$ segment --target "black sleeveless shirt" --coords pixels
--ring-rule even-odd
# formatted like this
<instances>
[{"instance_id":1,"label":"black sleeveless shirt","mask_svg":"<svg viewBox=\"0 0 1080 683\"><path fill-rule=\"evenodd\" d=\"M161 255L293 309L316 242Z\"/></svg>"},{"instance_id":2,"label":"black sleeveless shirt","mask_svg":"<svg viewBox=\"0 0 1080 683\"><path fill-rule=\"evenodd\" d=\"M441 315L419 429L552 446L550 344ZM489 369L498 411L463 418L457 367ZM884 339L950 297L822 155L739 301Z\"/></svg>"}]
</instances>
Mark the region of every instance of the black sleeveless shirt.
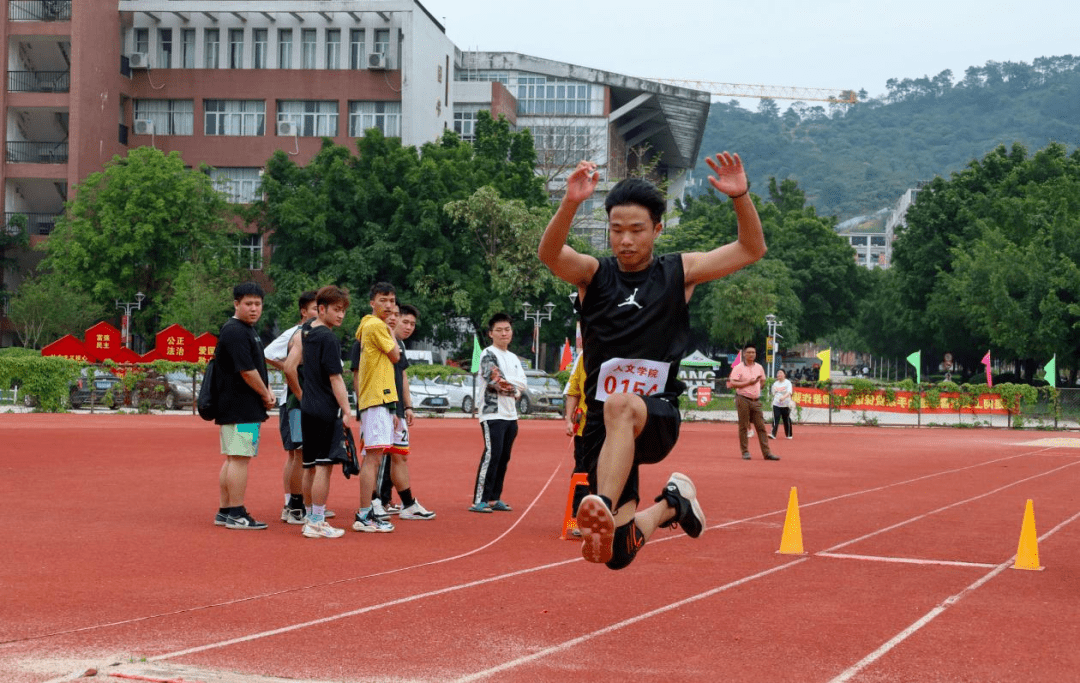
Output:
<instances>
[{"instance_id":1,"label":"black sleeveless shirt","mask_svg":"<svg viewBox=\"0 0 1080 683\"><path fill-rule=\"evenodd\" d=\"M596 392L656 395L675 400L685 389L685 384L678 379L679 366L689 344L689 315L685 292L685 281L681 254L666 254L655 258L646 270L630 273L620 271L615 256L602 258L580 304L586 377L584 391L590 415L601 406ZM666 382L658 385L658 371L666 366ZM637 363L638 359L652 363Z\"/></svg>"}]
</instances>

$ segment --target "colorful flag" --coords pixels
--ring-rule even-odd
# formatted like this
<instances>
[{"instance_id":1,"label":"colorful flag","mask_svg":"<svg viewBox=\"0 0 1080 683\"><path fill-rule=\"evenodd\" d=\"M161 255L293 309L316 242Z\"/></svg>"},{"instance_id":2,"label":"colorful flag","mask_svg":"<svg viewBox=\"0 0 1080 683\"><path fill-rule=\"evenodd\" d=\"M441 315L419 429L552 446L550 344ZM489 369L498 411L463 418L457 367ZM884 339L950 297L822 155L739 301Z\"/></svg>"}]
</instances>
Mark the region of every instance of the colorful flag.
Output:
<instances>
[{"instance_id":1,"label":"colorful flag","mask_svg":"<svg viewBox=\"0 0 1080 683\"><path fill-rule=\"evenodd\" d=\"M471 371L476 374L480 369L480 362L482 350L474 333L474 341L471 365Z\"/></svg>"},{"instance_id":2,"label":"colorful flag","mask_svg":"<svg viewBox=\"0 0 1080 683\"><path fill-rule=\"evenodd\" d=\"M736 355L736 356L733 362L732 367L736 367L739 366L742 362L742 354L741 349Z\"/></svg>"},{"instance_id":3,"label":"colorful flag","mask_svg":"<svg viewBox=\"0 0 1080 683\"><path fill-rule=\"evenodd\" d=\"M907 357L907 362L915 367L917 378L917 384L921 384L921 350L914 352Z\"/></svg>"},{"instance_id":4,"label":"colorful flag","mask_svg":"<svg viewBox=\"0 0 1080 683\"><path fill-rule=\"evenodd\" d=\"M818 353L816 357L822 361L822 363L819 374L819 381L829 381L831 374L831 348Z\"/></svg>"},{"instance_id":5,"label":"colorful flag","mask_svg":"<svg viewBox=\"0 0 1080 683\"><path fill-rule=\"evenodd\" d=\"M1056 372L1056 353L1051 360L1044 367L1045 379L1051 387L1056 387L1056 381L1057 377Z\"/></svg>"},{"instance_id":6,"label":"colorful flag","mask_svg":"<svg viewBox=\"0 0 1080 683\"><path fill-rule=\"evenodd\" d=\"M985 366L986 378L988 387L992 387L991 360L990 351L988 350L981 362Z\"/></svg>"},{"instance_id":7,"label":"colorful flag","mask_svg":"<svg viewBox=\"0 0 1080 683\"><path fill-rule=\"evenodd\" d=\"M560 371L566 370L570 366L573 361L573 356L569 341L567 337L564 345L561 358L560 367Z\"/></svg>"}]
</instances>

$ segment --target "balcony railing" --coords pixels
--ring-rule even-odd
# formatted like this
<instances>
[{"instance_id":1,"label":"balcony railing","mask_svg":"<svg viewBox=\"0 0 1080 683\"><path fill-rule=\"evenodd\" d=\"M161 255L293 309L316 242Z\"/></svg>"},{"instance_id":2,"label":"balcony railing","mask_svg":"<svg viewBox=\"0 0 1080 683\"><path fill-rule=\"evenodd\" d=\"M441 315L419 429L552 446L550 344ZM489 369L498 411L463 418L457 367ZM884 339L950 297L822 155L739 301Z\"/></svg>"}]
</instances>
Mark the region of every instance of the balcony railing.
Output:
<instances>
[{"instance_id":1,"label":"balcony railing","mask_svg":"<svg viewBox=\"0 0 1080 683\"><path fill-rule=\"evenodd\" d=\"M72 7L72 0L9 0L9 19L17 21L65 21L71 19Z\"/></svg>"},{"instance_id":2,"label":"balcony railing","mask_svg":"<svg viewBox=\"0 0 1080 683\"><path fill-rule=\"evenodd\" d=\"M53 229L57 220L61 214L57 213L38 213L16 212L9 212L4 214L4 222L2 229L9 234L13 234L19 230L9 223L14 216L21 215L27 217L27 225L24 232L30 236L41 235L49 235Z\"/></svg>"},{"instance_id":3,"label":"balcony railing","mask_svg":"<svg viewBox=\"0 0 1080 683\"><path fill-rule=\"evenodd\" d=\"M8 71L8 92L68 92L70 88L70 71Z\"/></svg>"},{"instance_id":4,"label":"balcony railing","mask_svg":"<svg viewBox=\"0 0 1080 683\"><path fill-rule=\"evenodd\" d=\"M56 164L68 162L68 145L67 141L52 142L8 141L6 145L6 160L10 163L51 163Z\"/></svg>"}]
</instances>

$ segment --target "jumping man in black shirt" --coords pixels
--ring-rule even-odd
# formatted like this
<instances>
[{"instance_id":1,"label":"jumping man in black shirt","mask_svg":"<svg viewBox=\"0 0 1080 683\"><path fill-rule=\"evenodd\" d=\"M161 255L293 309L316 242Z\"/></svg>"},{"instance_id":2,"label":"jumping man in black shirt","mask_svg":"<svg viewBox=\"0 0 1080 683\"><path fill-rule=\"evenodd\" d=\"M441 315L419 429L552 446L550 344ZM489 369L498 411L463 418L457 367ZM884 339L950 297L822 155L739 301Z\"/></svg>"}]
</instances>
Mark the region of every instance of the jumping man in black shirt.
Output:
<instances>
[{"instance_id":1,"label":"jumping man in black shirt","mask_svg":"<svg viewBox=\"0 0 1080 683\"><path fill-rule=\"evenodd\" d=\"M732 199L738 222L738 240L706 252L653 255L654 242L661 232L666 198L653 184L641 179L625 179L612 188L605 201L609 222L609 241L614 255L600 259L577 252L565 243L578 206L592 195L600 178L594 163L582 161L568 179L566 193L540 241L538 257L557 276L578 288L586 369L584 396L588 409L583 439L591 493L582 500L576 520L583 535L583 558L618 570L630 564L639 549L657 528L678 525L692 538L700 535L706 523L691 480L681 473L674 472L654 505L638 512L638 465L663 461L677 440L680 422L677 400L686 387L677 378L679 365L687 349L689 334L688 303L696 285L723 277L760 259L767 252L760 221L748 191L748 182L739 156L724 152L706 160L714 173L708 182Z\"/></svg>"}]
</instances>

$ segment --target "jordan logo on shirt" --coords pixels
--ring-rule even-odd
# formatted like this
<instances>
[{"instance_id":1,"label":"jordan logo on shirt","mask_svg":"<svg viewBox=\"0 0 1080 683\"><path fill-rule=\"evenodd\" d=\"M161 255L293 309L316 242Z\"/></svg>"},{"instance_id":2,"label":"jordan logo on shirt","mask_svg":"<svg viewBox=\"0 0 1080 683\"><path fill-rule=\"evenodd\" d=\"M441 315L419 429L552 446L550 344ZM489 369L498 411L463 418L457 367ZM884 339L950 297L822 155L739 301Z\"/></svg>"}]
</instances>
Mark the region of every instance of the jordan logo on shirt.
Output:
<instances>
[{"instance_id":1,"label":"jordan logo on shirt","mask_svg":"<svg viewBox=\"0 0 1080 683\"><path fill-rule=\"evenodd\" d=\"M640 309L644 307L634 300L637 294L638 288L635 288L632 294L623 302L618 305L618 307L633 305Z\"/></svg>"}]
</instances>

